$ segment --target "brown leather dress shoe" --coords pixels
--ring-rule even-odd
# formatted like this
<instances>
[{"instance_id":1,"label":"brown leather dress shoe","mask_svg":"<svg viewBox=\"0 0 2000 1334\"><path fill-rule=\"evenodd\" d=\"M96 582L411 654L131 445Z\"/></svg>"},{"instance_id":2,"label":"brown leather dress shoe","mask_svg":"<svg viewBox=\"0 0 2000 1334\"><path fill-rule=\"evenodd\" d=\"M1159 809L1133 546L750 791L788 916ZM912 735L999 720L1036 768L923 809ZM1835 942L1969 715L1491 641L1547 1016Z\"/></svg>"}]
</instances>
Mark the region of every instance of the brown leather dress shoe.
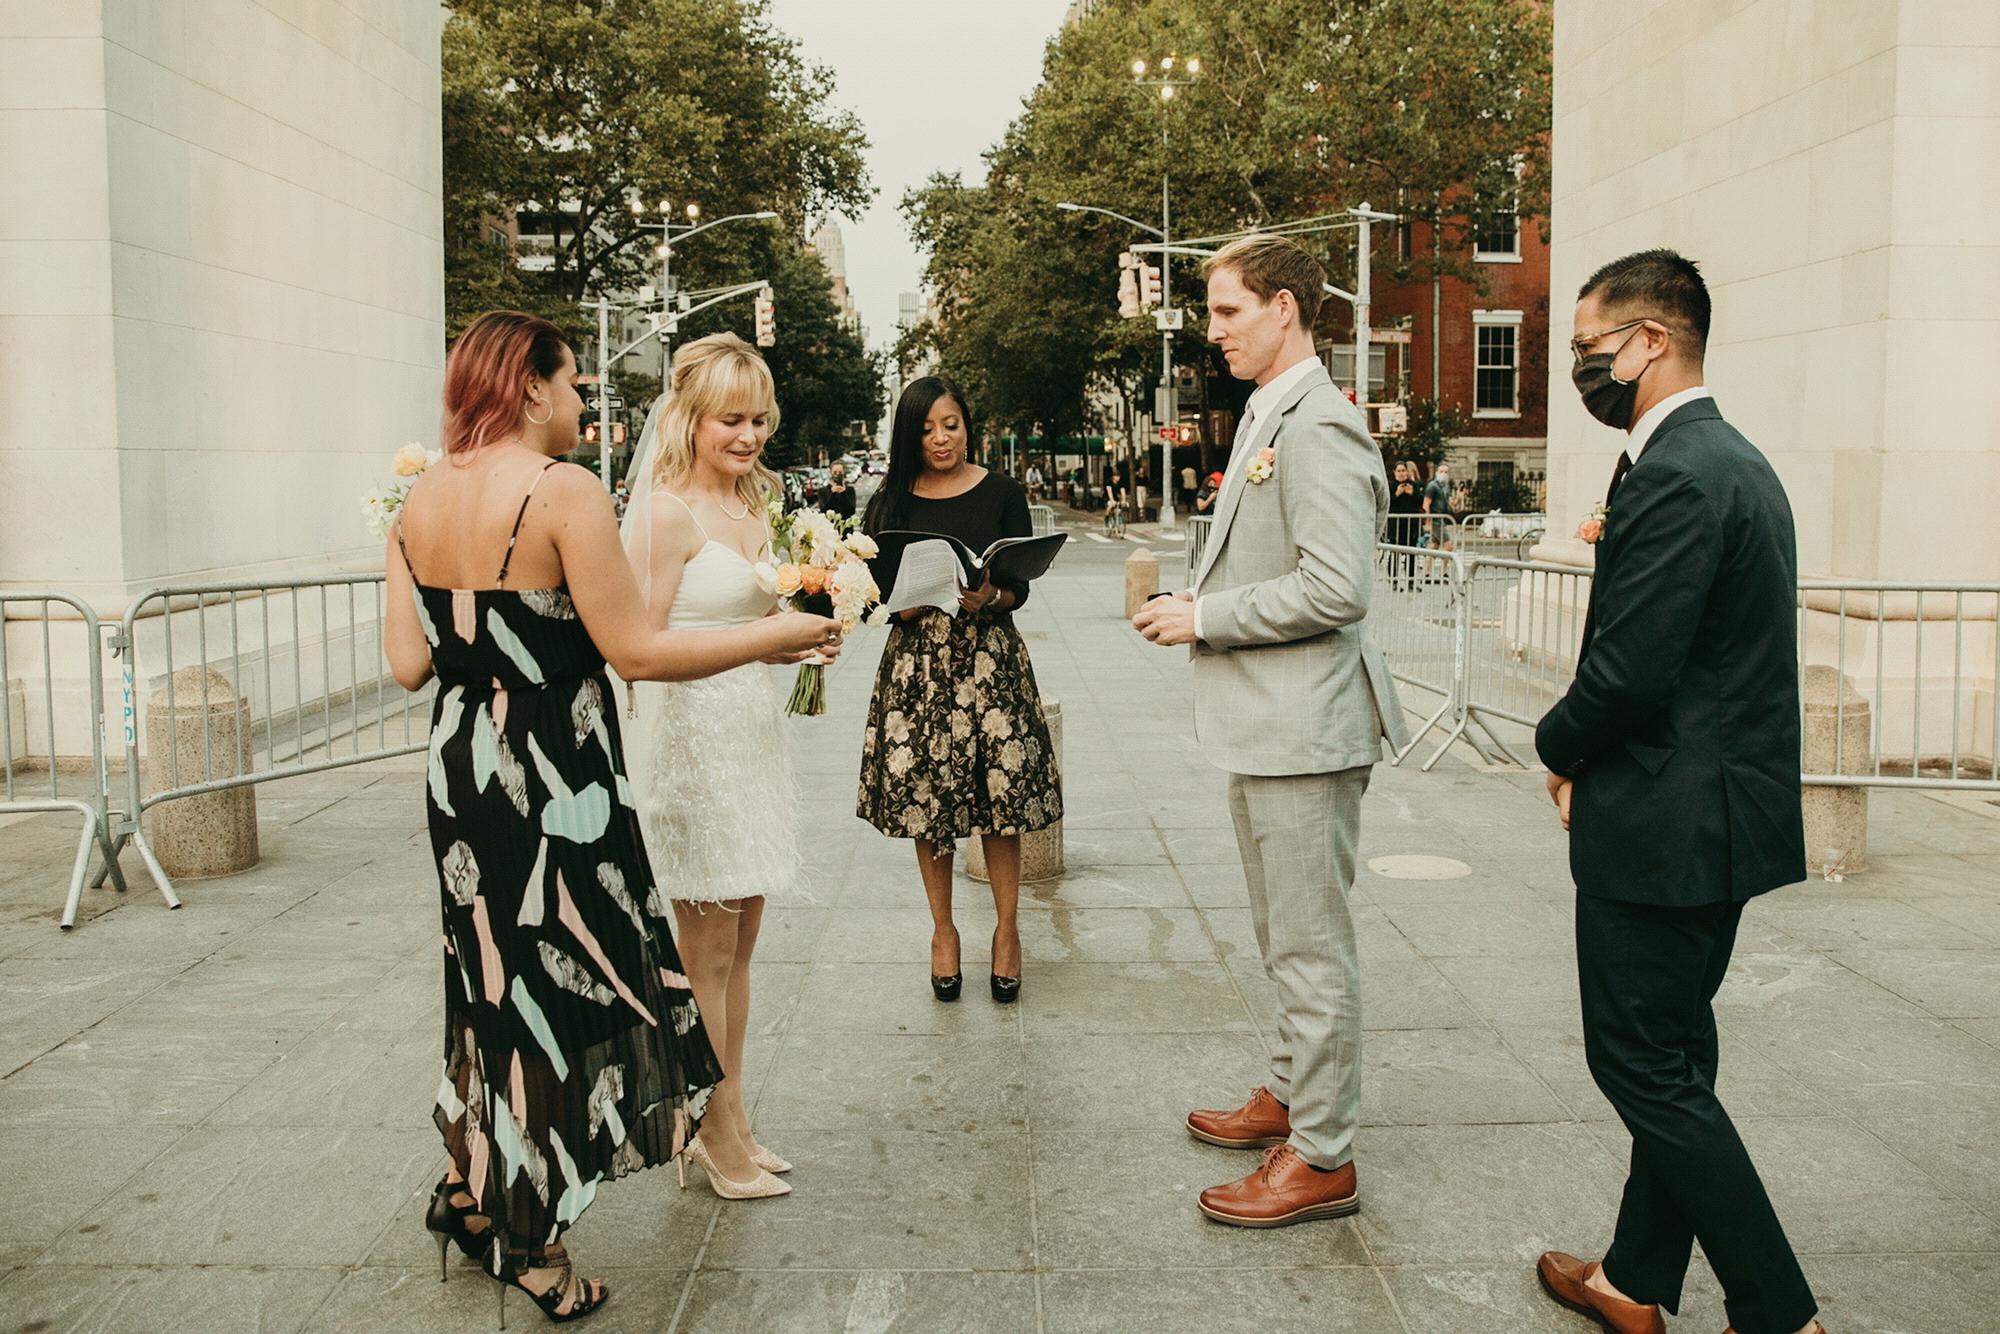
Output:
<instances>
[{"instance_id":1,"label":"brown leather dress shoe","mask_svg":"<svg viewBox=\"0 0 2000 1334\"><path fill-rule=\"evenodd\" d=\"M1288 1109L1261 1084L1252 1091L1248 1101L1242 1108L1234 1110L1198 1110L1189 1113L1186 1124L1194 1137L1207 1143L1227 1148L1250 1149L1267 1149L1286 1143L1291 1132Z\"/></svg>"},{"instance_id":2,"label":"brown leather dress shoe","mask_svg":"<svg viewBox=\"0 0 2000 1334\"><path fill-rule=\"evenodd\" d=\"M1601 1268L1599 1262L1582 1260L1562 1252L1552 1251L1543 1254L1538 1261L1537 1272L1542 1286L1557 1303L1593 1319L1610 1334L1665 1334L1665 1320L1658 1305L1633 1303L1608 1296L1588 1287L1587 1280Z\"/></svg>"},{"instance_id":3,"label":"brown leather dress shoe","mask_svg":"<svg viewBox=\"0 0 2000 1334\"><path fill-rule=\"evenodd\" d=\"M1815 1320L1811 1334L1828 1334L1823 1324ZM1725 1329L1724 1334L1735 1334L1733 1326Z\"/></svg>"},{"instance_id":4,"label":"brown leather dress shoe","mask_svg":"<svg viewBox=\"0 0 2000 1334\"><path fill-rule=\"evenodd\" d=\"M1326 1173L1309 1166L1288 1144L1268 1149L1259 1168L1241 1180L1203 1190L1199 1198L1200 1211L1213 1220L1235 1226L1261 1228L1278 1227L1315 1219L1340 1217L1359 1211L1355 1166L1350 1162Z\"/></svg>"}]
</instances>

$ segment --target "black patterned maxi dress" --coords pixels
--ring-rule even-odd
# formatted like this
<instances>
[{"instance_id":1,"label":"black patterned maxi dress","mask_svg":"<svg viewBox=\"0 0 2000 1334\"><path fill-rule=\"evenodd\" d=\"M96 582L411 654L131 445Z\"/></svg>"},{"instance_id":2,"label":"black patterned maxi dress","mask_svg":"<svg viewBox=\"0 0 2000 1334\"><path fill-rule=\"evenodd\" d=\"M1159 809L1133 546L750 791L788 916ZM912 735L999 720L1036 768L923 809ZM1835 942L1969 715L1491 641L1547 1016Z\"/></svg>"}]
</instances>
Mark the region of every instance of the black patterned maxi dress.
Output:
<instances>
[{"instance_id":1,"label":"black patterned maxi dress","mask_svg":"<svg viewBox=\"0 0 2000 1334\"><path fill-rule=\"evenodd\" d=\"M563 589L467 591L417 585L415 601L439 681L427 766L429 827L442 889L446 995L445 1062L435 1115L452 1159L497 1230L495 1257L543 1248L579 1217L603 1181L672 1159L694 1133L712 1088L723 1078L682 969L639 833L604 662Z\"/></svg>"}]
</instances>

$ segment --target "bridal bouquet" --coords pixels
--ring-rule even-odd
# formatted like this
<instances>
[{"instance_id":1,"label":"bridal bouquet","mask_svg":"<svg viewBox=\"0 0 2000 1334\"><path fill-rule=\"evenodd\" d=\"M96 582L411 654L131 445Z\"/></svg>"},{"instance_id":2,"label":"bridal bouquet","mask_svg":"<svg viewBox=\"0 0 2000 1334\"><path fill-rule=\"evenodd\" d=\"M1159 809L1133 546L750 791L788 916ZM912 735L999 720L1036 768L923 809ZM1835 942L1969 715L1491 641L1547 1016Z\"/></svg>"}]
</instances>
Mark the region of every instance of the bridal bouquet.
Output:
<instances>
[{"instance_id":1,"label":"bridal bouquet","mask_svg":"<svg viewBox=\"0 0 2000 1334\"><path fill-rule=\"evenodd\" d=\"M385 540L391 524L415 478L442 458L442 450L426 450L416 441L404 445L394 457L393 470L398 477L404 479L387 487L372 490L362 495L361 506L365 519L371 531L378 540Z\"/></svg>"},{"instance_id":2,"label":"bridal bouquet","mask_svg":"<svg viewBox=\"0 0 2000 1334\"><path fill-rule=\"evenodd\" d=\"M877 605L882 595L866 562L878 553L874 540L856 529L855 521L838 519L817 509L804 508L787 513L779 501L771 501L772 559L755 567L761 588L784 599L795 610L821 610L830 603L830 613L849 634L862 623L883 624L887 614ZM819 716L825 712L824 663L809 661L801 665L786 710L789 715Z\"/></svg>"}]
</instances>

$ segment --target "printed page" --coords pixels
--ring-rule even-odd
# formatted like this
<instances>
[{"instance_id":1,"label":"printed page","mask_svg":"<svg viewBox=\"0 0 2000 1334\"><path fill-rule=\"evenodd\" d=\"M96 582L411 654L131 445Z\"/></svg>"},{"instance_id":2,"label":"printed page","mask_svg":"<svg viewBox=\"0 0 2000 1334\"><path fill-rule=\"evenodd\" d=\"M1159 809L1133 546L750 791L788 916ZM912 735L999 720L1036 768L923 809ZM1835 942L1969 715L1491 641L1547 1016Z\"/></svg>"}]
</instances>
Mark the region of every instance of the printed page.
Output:
<instances>
[{"instance_id":1,"label":"printed page","mask_svg":"<svg viewBox=\"0 0 2000 1334\"><path fill-rule=\"evenodd\" d=\"M959 608L959 598L962 587L960 561L950 544L937 538L910 543L902 552L892 591L885 605L891 614L918 607L935 607L955 616Z\"/></svg>"}]
</instances>

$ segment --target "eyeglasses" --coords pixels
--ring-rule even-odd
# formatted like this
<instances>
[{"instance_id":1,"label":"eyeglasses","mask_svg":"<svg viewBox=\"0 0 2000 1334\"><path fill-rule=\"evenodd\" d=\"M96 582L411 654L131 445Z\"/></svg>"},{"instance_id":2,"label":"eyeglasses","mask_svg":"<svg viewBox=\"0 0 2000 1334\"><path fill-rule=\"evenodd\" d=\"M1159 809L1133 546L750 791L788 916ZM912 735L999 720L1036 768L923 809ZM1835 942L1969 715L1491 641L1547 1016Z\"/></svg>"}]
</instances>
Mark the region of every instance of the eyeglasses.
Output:
<instances>
[{"instance_id":1,"label":"eyeglasses","mask_svg":"<svg viewBox=\"0 0 2000 1334\"><path fill-rule=\"evenodd\" d=\"M1570 346L1576 363L1580 364L1584 357L1589 355L1589 347L1604 337L1650 323L1666 328L1661 322L1651 317L1640 317L1620 325L1602 330L1590 335L1580 335L1570 340ZM1666 330L1670 335L1672 330Z\"/></svg>"}]
</instances>

